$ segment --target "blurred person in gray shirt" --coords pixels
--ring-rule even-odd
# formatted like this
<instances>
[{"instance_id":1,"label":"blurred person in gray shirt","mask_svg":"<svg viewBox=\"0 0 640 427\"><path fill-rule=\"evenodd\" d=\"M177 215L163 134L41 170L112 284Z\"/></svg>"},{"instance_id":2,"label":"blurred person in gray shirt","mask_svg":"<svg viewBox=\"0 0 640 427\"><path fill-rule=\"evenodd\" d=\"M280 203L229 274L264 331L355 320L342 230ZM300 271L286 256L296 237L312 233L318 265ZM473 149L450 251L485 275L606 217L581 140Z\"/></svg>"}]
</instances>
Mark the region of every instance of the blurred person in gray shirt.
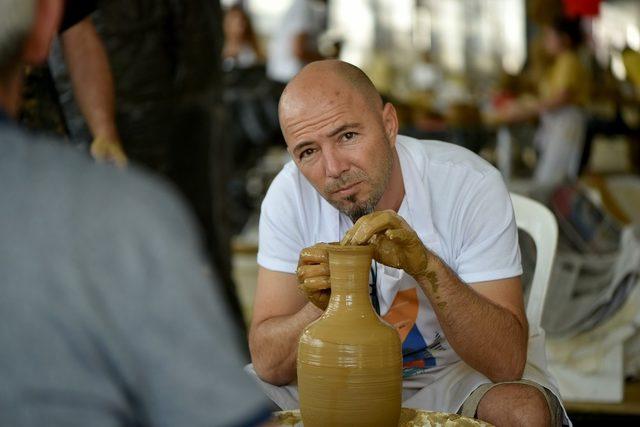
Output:
<instances>
[{"instance_id":1,"label":"blurred person in gray shirt","mask_svg":"<svg viewBox=\"0 0 640 427\"><path fill-rule=\"evenodd\" d=\"M124 171L94 163L68 147L20 129L13 121L20 101L22 68L45 60L59 21L64 0L0 0L0 426L189 426L256 425L268 420L269 412L263 397L241 370L244 361L235 340L236 332L222 299L215 274L209 271L190 217L180 201L166 187L134 170Z\"/></svg>"}]
</instances>

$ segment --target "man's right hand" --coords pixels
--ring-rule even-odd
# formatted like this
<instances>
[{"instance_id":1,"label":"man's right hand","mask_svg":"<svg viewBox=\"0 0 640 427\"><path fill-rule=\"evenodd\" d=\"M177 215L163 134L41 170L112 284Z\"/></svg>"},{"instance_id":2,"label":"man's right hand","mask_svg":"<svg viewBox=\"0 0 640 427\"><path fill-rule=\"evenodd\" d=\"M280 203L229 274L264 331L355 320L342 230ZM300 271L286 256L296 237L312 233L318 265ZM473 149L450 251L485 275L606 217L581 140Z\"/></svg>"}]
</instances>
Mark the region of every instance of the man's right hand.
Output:
<instances>
[{"instance_id":1,"label":"man's right hand","mask_svg":"<svg viewBox=\"0 0 640 427\"><path fill-rule=\"evenodd\" d=\"M330 298L331 290L329 271L328 253L327 249L329 245L326 243L318 243L301 251L299 259L298 267L296 272L300 290L306 295L307 299L322 310L326 309Z\"/></svg>"},{"instance_id":2,"label":"man's right hand","mask_svg":"<svg viewBox=\"0 0 640 427\"><path fill-rule=\"evenodd\" d=\"M110 139L102 137L98 137L91 143L90 150L91 154L96 161L112 163L121 168L124 168L127 164L127 158L118 139Z\"/></svg>"}]
</instances>

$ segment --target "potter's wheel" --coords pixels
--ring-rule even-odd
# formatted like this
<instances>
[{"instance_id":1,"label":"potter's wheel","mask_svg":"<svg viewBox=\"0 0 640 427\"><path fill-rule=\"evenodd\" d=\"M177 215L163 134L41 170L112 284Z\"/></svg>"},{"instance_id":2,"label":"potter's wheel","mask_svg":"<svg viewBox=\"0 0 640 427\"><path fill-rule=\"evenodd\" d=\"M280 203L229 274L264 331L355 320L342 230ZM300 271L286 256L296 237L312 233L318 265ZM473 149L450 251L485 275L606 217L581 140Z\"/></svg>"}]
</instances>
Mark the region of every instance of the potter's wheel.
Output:
<instances>
[{"instance_id":1,"label":"potter's wheel","mask_svg":"<svg viewBox=\"0 0 640 427\"><path fill-rule=\"evenodd\" d=\"M491 424L478 420L469 418L454 414L439 412L434 412L416 409L402 408L399 427L491 427ZM303 426L299 410L289 410L274 413L274 418L277 426L288 427L299 427Z\"/></svg>"}]
</instances>

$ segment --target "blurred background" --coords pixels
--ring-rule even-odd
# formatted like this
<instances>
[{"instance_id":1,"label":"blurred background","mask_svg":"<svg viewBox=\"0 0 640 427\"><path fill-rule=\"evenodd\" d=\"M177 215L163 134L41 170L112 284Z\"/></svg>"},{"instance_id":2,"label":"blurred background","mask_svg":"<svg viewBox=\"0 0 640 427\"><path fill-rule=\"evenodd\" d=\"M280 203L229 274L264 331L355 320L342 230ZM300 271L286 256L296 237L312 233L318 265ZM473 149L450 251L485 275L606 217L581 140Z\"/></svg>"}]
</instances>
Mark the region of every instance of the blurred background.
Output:
<instances>
[{"instance_id":1,"label":"blurred background","mask_svg":"<svg viewBox=\"0 0 640 427\"><path fill-rule=\"evenodd\" d=\"M322 58L339 58L361 67L399 114L401 135L448 141L478 153L501 171L511 191L534 197L549 206L558 219L561 237L544 317L550 362L576 426L608 422L633 423L640 420L640 289L640 230L640 0L221 0L98 0L90 18L104 46L113 76L116 132L111 132L130 162L173 182L197 214L213 264L218 268L239 324L249 323L256 280L257 227L261 202L271 181L289 159L278 124L277 103L284 85L305 63ZM69 51L74 33L65 31L52 51L47 71L29 70L32 84L27 86L23 122L37 129L64 135L70 143L89 153L97 135L81 103ZM535 262L535 246L523 235L521 245L527 278Z\"/></svg>"},{"instance_id":2,"label":"blurred background","mask_svg":"<svg viewBox=\"0 0 640 427\"><path fill-rule=\"evenodd\" d=\"M500 169L511 190L536 198L552 209L560 224L560 242L543 322L549 338L549 359L576 426L615 422L625 425L639 422L640 413L640 342L638 333L640 307L636 289L639 282L640 158L640 0L331 0L326 2L308 2L324 20L308 33L320 57L337 57L363 68L387 101L394 103L400 115L401 133L423 139L438 139L461 145L481 155ZM236 153L231 188L234 223L234 275L245 318L249 320L256 277L257 224L260 202L271 180L288 159L273 113L280 87L271 73L275 40L282 45L283 22L292 21L293 0L223 0L228 15L241 8L252 27L250 44L256 50L251 67L225 58L225 101L233 107L226 109L238 126L234 131ZM535 247L527 235L520 235L527 282L535 263ZM571 132L572 154L544 150L557 139L557 132ZM553 50L552 33L570 34L575 40L562 54ZM581 94L570 99L552 99L564 88ZM553 130L553 120L561 127Z\"/></svg>"},{"instance_id":3,"label":"blurred background","mask_svg":"<svg viewBox=\"0 0 640 427\"><path fill-rule=\"evenodd\" d=\"M507 180L518 186L521 180L533 177L540 151L534 142L539 116L515 121L504 117L505 106L526 103L539 96L539 84L553 67L554 56L545 49L545 29L561 17L574 18L579 25L583 41L574 49L581 65L581 78L586 94L579 104L585 120L579 167L569 178L588 173L635 173L639 165L636 132L639 126L637 60L640 47L640 2L632 0L593 1L585 0L332 0L325 2L308 1L312 6L325 9L322 30L309 30L320 57L337 57L361 67L371 78L385 98L394 103L400 114L402 133L425 139L434 138L456 143L478 153L499 167ZM222 0L223 6L233 14L243 11L245 22L252 26L250 44L257 51L248 63L226 56L224 64L226 84L225 99L235 108L230 111L245 135L236 135L235 148L250 142L259 162L249 161L233 191L245 192L247 219L236 211L236 233L250 220L268 182L269 168L276 172L287 157L283 152L274 112L278 91L276 87L272 104L267 96L270 73L274 39L278 40L283 18L295 2L291 0ZM242 161L248 161L247 151L241 150ZM263 107L257 112L256 97ZM243 198L236 193L236 203ZM248 228L246 238L252 239Z\"/></svg>"}]
</instances>

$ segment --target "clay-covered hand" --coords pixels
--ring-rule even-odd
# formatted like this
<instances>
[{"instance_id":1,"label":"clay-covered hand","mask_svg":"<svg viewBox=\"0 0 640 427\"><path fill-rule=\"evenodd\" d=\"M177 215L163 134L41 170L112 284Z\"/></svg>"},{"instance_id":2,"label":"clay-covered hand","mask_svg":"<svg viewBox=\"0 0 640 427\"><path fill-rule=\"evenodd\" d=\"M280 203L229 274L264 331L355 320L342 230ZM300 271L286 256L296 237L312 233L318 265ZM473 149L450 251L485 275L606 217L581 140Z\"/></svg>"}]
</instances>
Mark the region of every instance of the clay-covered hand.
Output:
<instances>
[{"instance_id":1,"label":"clay-covered hand","mask_svg":"<svg viewBox=\"0 0 640 427\"><path fill-rule=\"evenodd\" d=\"M327 247L328 243L320 243L303 249L300 254L298 266L296 273L298 278L299 288L306 296L308 300L321 309L325 310L328 304L330 297L330 286L329 264Z\"/></svg>"},{"instance_id":2,"label":"clay-covered hand","mask_svg":"<svg viewBox=\"0 0 640 427\"><path fill-rule=\"evenodd\" d=\"M358 245L369 244L374 247L374 258L379 262L385 265L403 270L417 280L427 276L428 268L429 253L416 233L403 218L390 209L383 211L377 211L361 217L347 233L341 241L341 245Z\"/></svg>"},{"instance_id":3,"label":"clay-covered hand","mask_svg":"<svg viewBox=\"0 0 640 427\"><path fill-rule=\"evenodd\" d=\"M100 162L110 162L121 168L125 167L127 163L127 158L119 141L102 137L98 137L91 143L90 152L94 159Z\"/></svg>"}]
</instances>

